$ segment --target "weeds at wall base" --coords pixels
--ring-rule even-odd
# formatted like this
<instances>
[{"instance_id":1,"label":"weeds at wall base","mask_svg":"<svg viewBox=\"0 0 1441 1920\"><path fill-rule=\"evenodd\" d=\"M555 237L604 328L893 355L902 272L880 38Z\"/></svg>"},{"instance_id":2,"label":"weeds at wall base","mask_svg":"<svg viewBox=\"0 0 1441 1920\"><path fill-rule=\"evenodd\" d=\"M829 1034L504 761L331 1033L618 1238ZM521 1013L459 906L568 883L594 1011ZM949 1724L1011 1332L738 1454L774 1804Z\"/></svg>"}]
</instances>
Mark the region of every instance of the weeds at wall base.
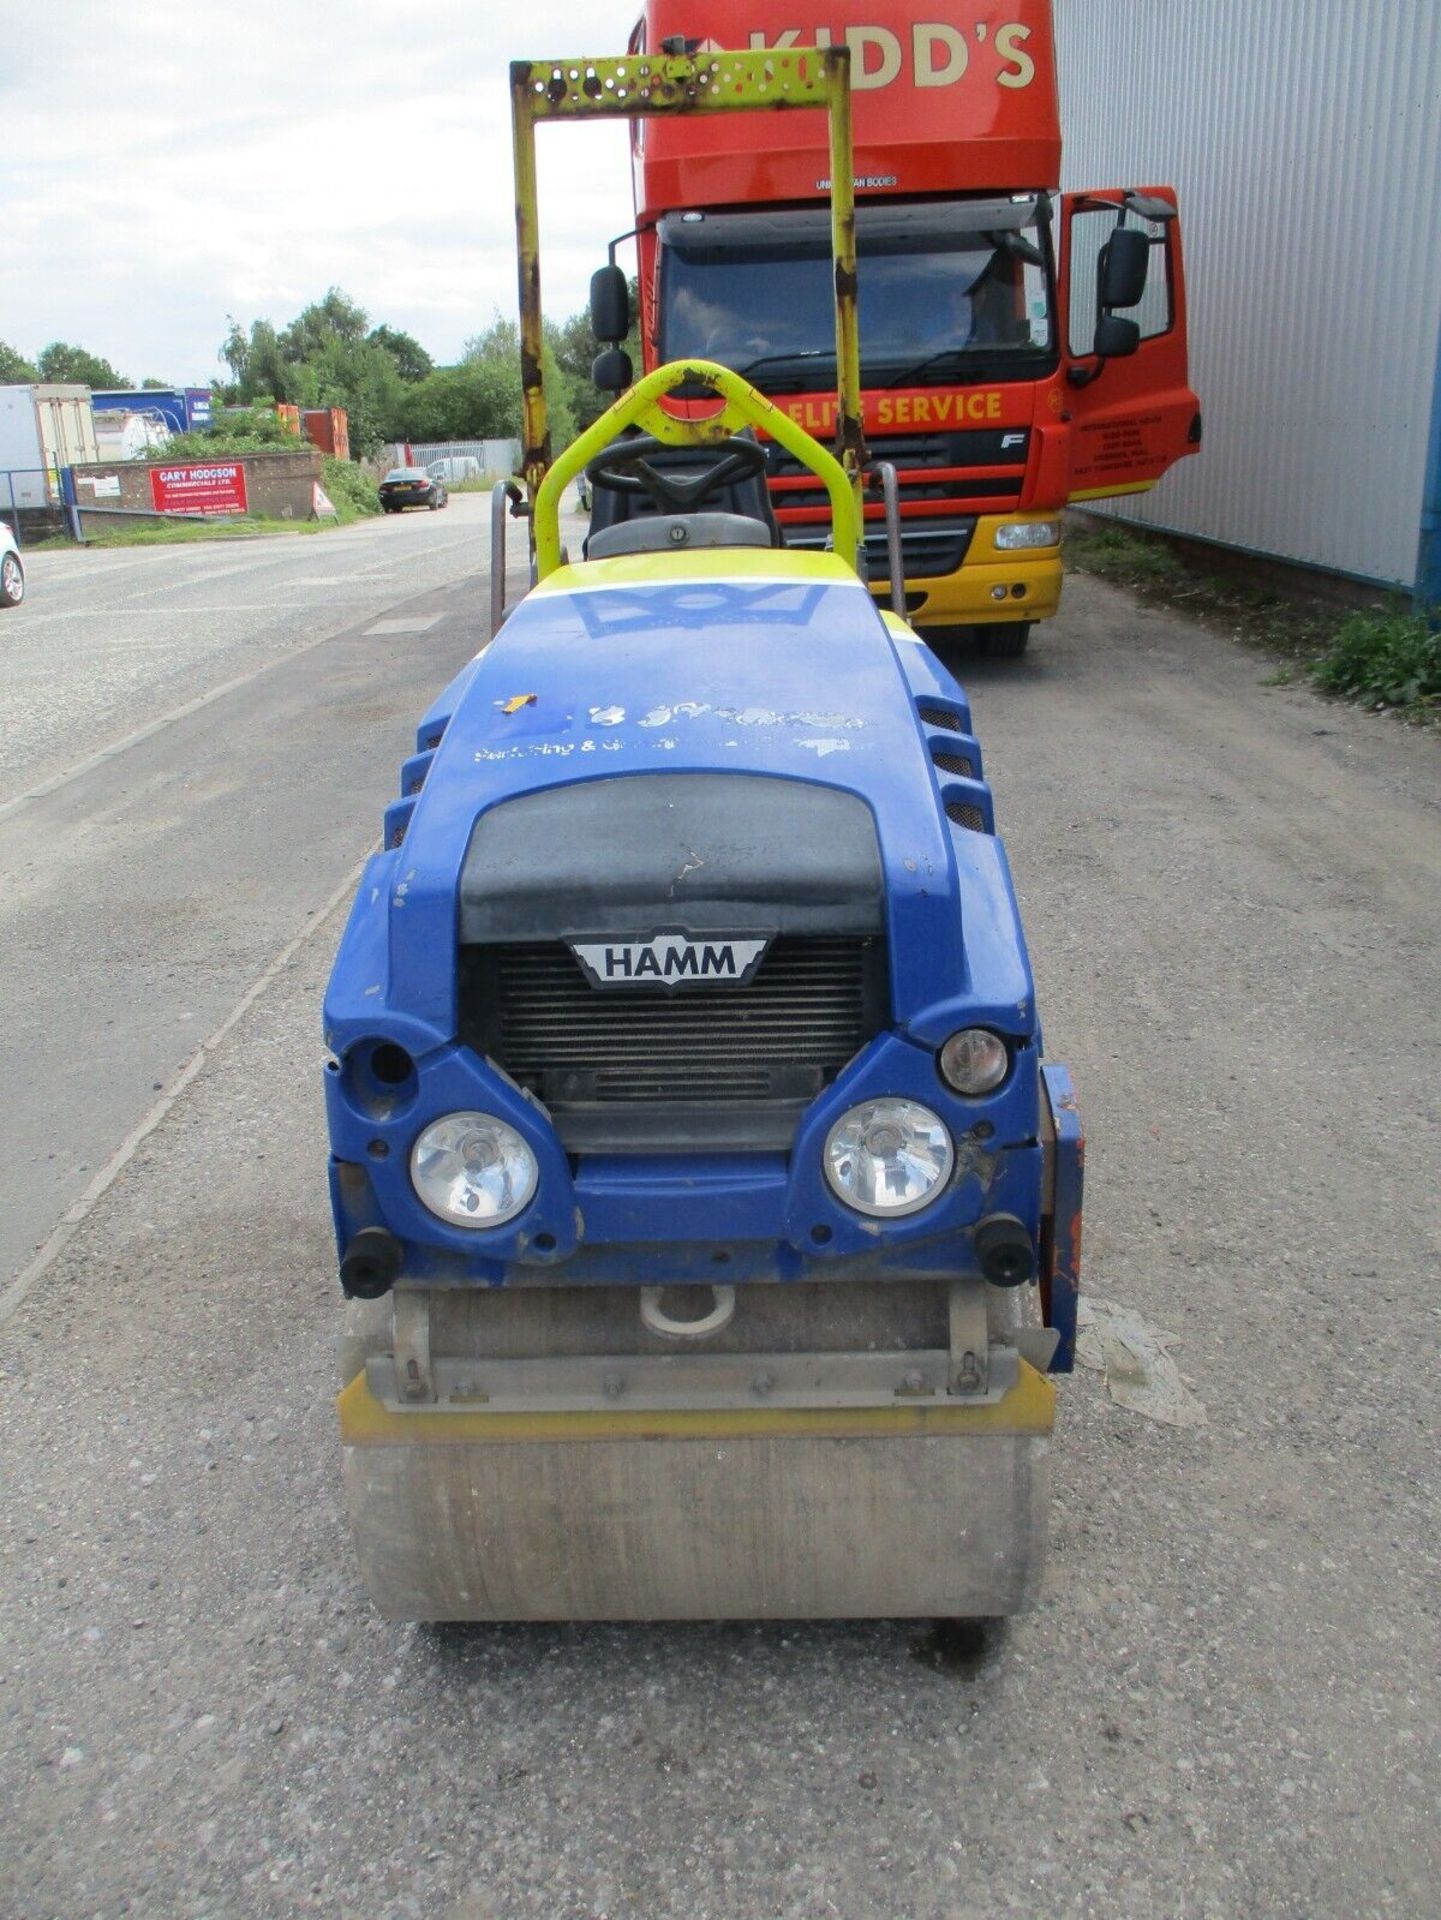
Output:
<instances>
[{"instance_id":1,"label":"weeds at wall base","mask_svg":"<svg viewBox=\"0 0 1441 1920\"><path fill-rule=\"evenodd\" d=\"M1090 574L1134 591L1143 604L1163 606L1280 658L1261 684L1275 687L1306 682L1323 692L1375 710L1395 711L1416 724L1441 722L1441 631L1400 603L1348 612L1324 601L1300 599L1229 581L1200 567L1163 537L1111 523L1066 531L1065 554L1067 570Z\"/></svg>"}]
</instances>

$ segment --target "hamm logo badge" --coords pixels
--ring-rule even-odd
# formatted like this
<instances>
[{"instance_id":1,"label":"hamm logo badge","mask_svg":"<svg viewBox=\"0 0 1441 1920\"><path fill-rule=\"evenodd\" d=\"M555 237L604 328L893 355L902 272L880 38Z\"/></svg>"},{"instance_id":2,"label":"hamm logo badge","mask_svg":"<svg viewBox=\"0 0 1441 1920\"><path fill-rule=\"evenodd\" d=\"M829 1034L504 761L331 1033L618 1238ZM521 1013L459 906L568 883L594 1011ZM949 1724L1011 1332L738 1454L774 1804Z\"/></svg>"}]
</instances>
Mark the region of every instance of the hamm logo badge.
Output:
<instances>
[{"instance_id":1,"label":"hamm logo badge","mask_svg":"<svg viewBox=\"0 0 1441 1920\"><path fill-rule=\"evenodd\" d=\"M678 932L655 934L644 940L571 942L571 949L593 985L600 987L659 986L669 991L685 985L745 984L751 979L769 944L769 937L741 938L720 935L696 938Z\"/></svg>"}]
</instances>

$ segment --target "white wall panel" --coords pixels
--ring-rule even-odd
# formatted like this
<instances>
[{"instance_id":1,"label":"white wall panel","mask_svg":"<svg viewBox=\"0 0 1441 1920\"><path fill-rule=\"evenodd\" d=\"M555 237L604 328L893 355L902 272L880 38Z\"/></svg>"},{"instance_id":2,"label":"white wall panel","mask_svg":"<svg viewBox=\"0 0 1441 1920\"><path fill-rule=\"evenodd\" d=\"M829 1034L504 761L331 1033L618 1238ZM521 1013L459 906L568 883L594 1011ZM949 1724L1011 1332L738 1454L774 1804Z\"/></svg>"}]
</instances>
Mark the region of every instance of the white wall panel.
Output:
<instances>
[{"instance_id":1,"label":"white wall panel","mask_svg":"<svg viewBox=\"0 0 1441 1920\"><path fill-rule=\"evenodd\" d=\"M1415 569L1423 474L1441 320L1441 0L1055 0L1066 187L1172 184L1179 190L1188 287L1192 381L1202 400L1206 444L1147 495L1117 504L1126 517L1352 574L1410 585Z\"/></svg>"}]
</instances>

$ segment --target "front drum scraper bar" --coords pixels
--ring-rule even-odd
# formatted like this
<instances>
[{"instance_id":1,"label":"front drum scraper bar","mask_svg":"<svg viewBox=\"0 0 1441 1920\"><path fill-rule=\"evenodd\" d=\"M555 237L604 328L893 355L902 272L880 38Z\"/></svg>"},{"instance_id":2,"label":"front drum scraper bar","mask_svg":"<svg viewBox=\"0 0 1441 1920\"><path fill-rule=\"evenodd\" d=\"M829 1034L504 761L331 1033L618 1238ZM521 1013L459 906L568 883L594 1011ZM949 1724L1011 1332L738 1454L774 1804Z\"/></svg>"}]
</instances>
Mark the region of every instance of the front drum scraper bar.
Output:
<instances>
[{"instance_id":1,"label":"front drum scraper bar","mask_svg":"<svg viewBox=\"0 0 1441 1920\"><path fill-rule=\"evenodd\" d=\"M513 125L524 419L524 473L532 504L551 457L542 368L543 344L535 126L543 120L822 109L828 112L838 380L837 454L855 486L858 508L865 453L861 416L849 48L831 47L760 51L514 62L510 69Z\"/></svg>"}]
</instances>

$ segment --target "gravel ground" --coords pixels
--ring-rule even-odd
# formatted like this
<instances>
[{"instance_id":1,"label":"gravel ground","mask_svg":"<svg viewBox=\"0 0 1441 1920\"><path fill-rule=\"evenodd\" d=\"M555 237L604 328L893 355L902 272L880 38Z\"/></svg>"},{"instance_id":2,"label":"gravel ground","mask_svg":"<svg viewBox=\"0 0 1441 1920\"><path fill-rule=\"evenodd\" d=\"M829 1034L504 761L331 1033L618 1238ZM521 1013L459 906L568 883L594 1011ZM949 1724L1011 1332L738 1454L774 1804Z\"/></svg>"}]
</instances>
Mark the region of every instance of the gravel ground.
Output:
<instances>
[{"instance_id":1,"label":"gravel ground","mask_svg":"<svg viewBox=\"0 0 1441 1920\"><path fill-rule=\"evenodd\" d=\"M1 1334L0 1913L19 1917L337 1915L352 1920L790 1920L974 1920L997 1913L1115 1916L1428 1916L1436 1911L1438 1750L1437 1032L1441 766L1434 741L1290 690L1261 690L1261 664L1226 641L1083 580L1028 661L966 668L1024 902L1051 1051L1074 1067L1089 1135L1088 1288L1180 1336L1176 1357L1208 1420L1180 1430L1123 1411L1090 1373L1064 1384L1055 1458L1054 1550L1040 1610L984 1635L902 1624L432 1630L378 1623L356 1586L339 1509L330 1350L338 1312L324 1200L317 1007L339 924L331 920L254 1004Z\"/></svg>"}]
</instances>

